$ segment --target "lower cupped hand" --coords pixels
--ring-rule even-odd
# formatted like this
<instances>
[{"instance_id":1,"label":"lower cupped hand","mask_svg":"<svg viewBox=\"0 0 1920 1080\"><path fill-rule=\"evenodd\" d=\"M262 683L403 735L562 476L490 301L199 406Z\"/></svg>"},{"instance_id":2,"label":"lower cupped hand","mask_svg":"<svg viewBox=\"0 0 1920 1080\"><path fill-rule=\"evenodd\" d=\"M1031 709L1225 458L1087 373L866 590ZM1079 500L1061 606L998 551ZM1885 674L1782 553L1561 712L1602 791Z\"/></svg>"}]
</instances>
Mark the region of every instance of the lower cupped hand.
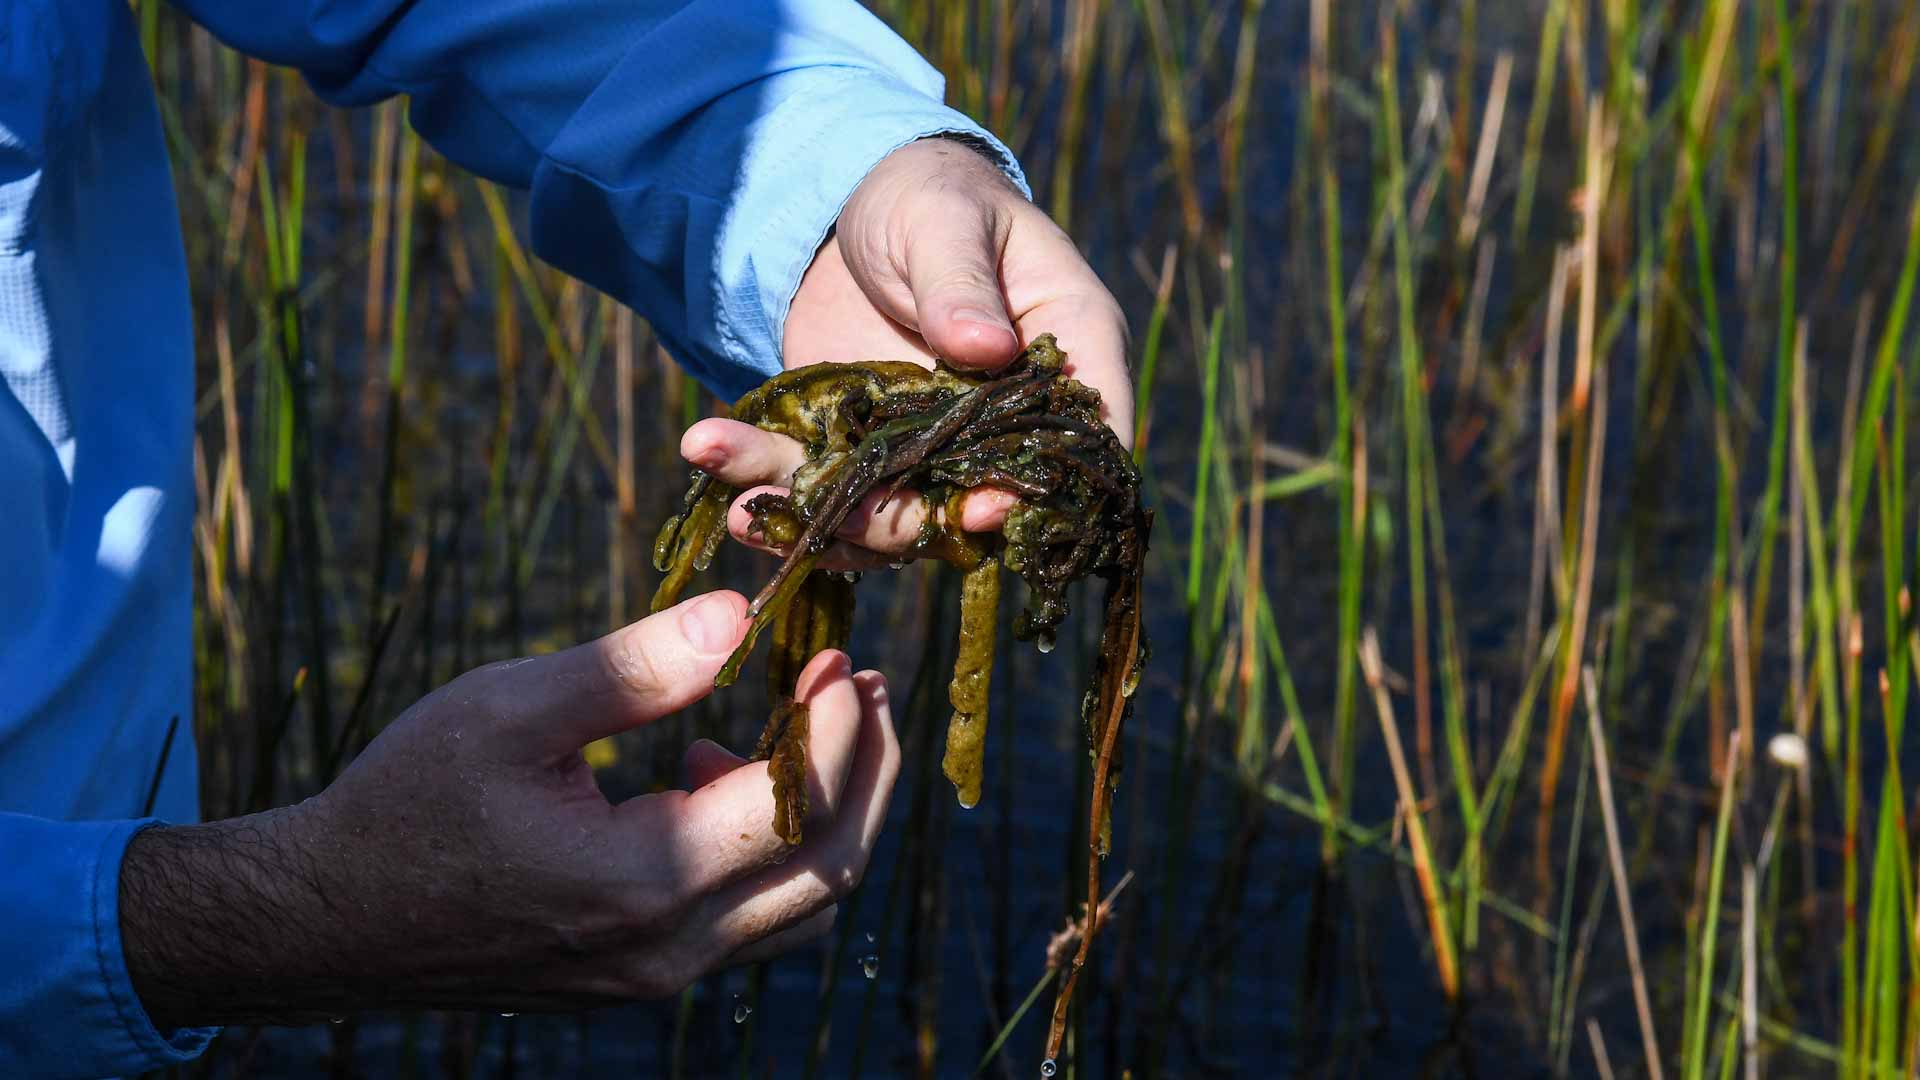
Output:
<instances>
[{"instance_id":1,"label":"lower cupped hand","mask_svg":"<svg viewBox=\"0 0 1920 1080\"><path fill-rule=\"evenodd\" d=\"M803 844L791 848L772 833L773 803L767 770L702 740L686 752L687 787L610 803L579 752L588 742L662 718L702 698L745 629L743 598L726 591L698 597L599 640L561 653L488 665L453 680L398 717L328 789L301 805L228 821L147 830L131 843L122 870L121 909L124 949L136 989L159 1028L307 1018L372 1007L482 1008L518 1012L671 994L716 967L770 955L827 930L838 900L861 880L901 763L882 677L853 671L843 652L817 655L799 680L799 697L810 705L810 821Z\"/></svg>"}]
</instances>

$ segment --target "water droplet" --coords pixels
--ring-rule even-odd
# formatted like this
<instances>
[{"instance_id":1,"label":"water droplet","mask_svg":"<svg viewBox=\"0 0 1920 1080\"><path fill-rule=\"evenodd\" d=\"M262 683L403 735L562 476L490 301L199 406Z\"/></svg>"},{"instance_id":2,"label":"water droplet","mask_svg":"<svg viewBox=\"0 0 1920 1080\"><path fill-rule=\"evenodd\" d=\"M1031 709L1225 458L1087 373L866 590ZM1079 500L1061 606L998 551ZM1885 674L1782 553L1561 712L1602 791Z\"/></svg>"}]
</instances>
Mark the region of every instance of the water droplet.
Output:
<instances>
[{"instance_id":1,"label":"water droplet","mask_svg":"<svg viewBox=\"0 0 1920 1080\"><path fill-rule=\"evenodd\" d=\"M868 954L861 959L861 965L865 978L871 980L876 978L879 964L879 957L875 954Z\"/></svg>"},{"instance_id":2,"label":"water droplet","mask_svg":"<svg viewBox=\"0 0 1920 1080\"><path fill-rule=\"evenodd\" d=\"M502 1012L498 1015L504 1019L511 1019L517 1016L517 1013L513 1012Z\"/></svg>"},{"instance_id":3,"label":"water droplet","mask_svg":"<svg viewBox=\"0 0 1920 1080\"><path fill-rule=\"evenodd\" d=\"M875 940L875 935L870 931L865 933L865 938L868 943L873 943Z\"/></svg>"},{"instance_id":4,"label":"water droplet","mask_svg":"<svg viewBox=\"0 0 1920 1080\"><path fill-rule=\"evenodd\" d=\"M889 569L896 571L903 570L909 565L907 561L903 560L893 560L888 563Z\"/></svg>"},{"instance_id":5,"label":"water droplet","mask_svg":"<svg viewBox=\"0 0 1920 1080\"><path fill-rule=\"evenodd\" d=\"M329 1023L336 1025L343 1024L345 1021L345 1017L341 1016L329 1017Z\"/></svg>"},{"instance_id":6,"label":"water droplet","mask_svg":"<svg viewBox=\"0 0 1920 1080\"><path fill-rule=\"evenodd\" d=\"M1054 1059L1049 1058L1044 1060L1041 1064L1040 1071L1042 1077L1052 1077L1056 1075L1057 1071L1057 1065Z\"/></svg>"},{"instance_id":7,"label":"water droplet","mask_svg":"<svg viewBox=\"0 0 1920 1080\"><path fill-rule=\"evenodd\" d=\"M1055 646L1055 638L1051 633L1041 634L1036 640L1036 646L1039 652L1043 654L1047 654L1052 652Z\"/></svg>"},{"instance_id":8,"label":"water droplet","mask_svg":"<svg viewBox=\"0 0 1920 1080\"><path fill-rule=\"evenodd\" d=\"M738 1024L744 1023L751 1015L753 1011L752 1006L743 1001L736 994L733 1015L733 1023Z\"/></svg>"}]
</instances>

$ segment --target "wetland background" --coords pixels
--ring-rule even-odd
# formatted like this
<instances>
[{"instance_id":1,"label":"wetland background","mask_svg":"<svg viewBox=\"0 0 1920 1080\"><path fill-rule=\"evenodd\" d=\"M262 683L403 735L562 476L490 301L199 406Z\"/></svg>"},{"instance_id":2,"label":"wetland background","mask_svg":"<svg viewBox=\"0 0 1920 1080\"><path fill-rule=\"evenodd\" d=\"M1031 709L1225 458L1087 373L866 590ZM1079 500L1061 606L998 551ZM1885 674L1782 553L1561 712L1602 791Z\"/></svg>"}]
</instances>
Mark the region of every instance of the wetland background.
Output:
<instances>
[{"instance_id":1,"label":"wetland background","mask_svg":"<svg viewBox=\"0 0 1920 1080\"><path fill-rule=\"evenodd\" d=\"M938 1L874 6L948 75L949 99L1000 133L1134 319L1140 455L1159 520L1147 600L1156 650L1128 737L1108 883L1130 873L1082 980L1063 1076L1912 1074L1920 1024L1909 703L1919 651L1909 599L1916 549L1910 301L1920 249L1919 11L1895 0L1453 0L1442 2ZM196 717L208 816L307 796L414 697L478 662L577 642L644 612L652 532L685 487L677 434L717 405L674 367L641 320L532 261L516 237L523 201L448 166L406 129L401 101L350 115L320 105L295 75L236 57L155 0L134 0L160 91L194 277L200 363ZM1092 596L1053 656L1008 650L998 672L985 798L961 812L937 771L957 579L921 566L863 588L853 652L894 680L909 763L875 866L827 941L768 966L710 977L678 1000L567 1017L371 1016L311 1029L230 1029L189 1075L965 1075L1034 1075L1044 1034L1047 941L1078 903L1088 763L1077 722ZM592 748L610 793L677 783L679 749L700 734L742 747L765 715L752 680L679 718ZM772 562L729 550L726 580L751 588Z\"/></svg>"}]
</instances>

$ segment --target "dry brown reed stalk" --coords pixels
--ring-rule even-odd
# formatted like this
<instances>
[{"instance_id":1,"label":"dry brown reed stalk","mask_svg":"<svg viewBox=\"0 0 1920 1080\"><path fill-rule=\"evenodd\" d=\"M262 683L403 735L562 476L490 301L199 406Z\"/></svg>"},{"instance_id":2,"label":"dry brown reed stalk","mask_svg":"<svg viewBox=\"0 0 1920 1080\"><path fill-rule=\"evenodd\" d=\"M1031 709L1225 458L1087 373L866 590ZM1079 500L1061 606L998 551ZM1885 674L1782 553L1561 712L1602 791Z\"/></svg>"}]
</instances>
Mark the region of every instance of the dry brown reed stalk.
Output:
<instances>
[{"instance_id":1,"label":"dry brown reed stalk","mask_svg":"<svg viewBox=\"0 0 1920 1080\"><path fill-rule=\"evenodd\" d=\"M1741 749L1746 756L1742 768L1751 768L1753 752L1752 745L1755 738L1752 663L1752 658L1747 641L1745 592L1736 580L1728 586L1728 604L1729 642L1732 653L1733 675L1737 728L1741 735ZM1724 738L1724 731L1717 731L1713 735Z\"/></svg>"},{"instance_id":2,"label":"dry brown reed stalk","mask_svg":"<svg viewBox=\"0 0 1920 1080\"><path fill-rule=\"evenodd\" d=\"M229 296L230 271L238 261L241 242L251 218L248 211L260 157L265 116L266 64L250 60L240 122L241 146L228 174L231 186L219 273L212 291L211 309L224 439L221 461L224 485L230 498L236 568L242 580L251 580L253 567L253 513L245 476ZM232 652L229 659L237 668L244 665L244 649ZM236 640L230 638L230 649L234 649Z\"/></svg>"},{"instance_id":3,"label":"dry brown reed stalk","mask_svg":"<svg viewBox=\"0 0 1920 1080\"><path fill-rule=\"evenodd\" d=\"M1252 105L1258 41L1258 24L1266 0L1242 0L1240 26L1236 43L1229 95L1226 103L1221 144L1222 179L1228 201L1239 201L1248 119Z\"/></svg>"},{"instance_id":4,"label":"dry brown reed stalk","mask_svg":"<svg viewBox=\"0 0 1920 1080\"><path fill-rule=\"evenodd\" d=\"M1189 241L1199 240L1205 234L1205 220L1200 201L1193 134L1187 111L1185 83L1179 60L1176 56L1164 0L1141 0L1140 9L1144 16L1160 113L1162 136L1167 146L1167 161L1172 170L1183 232Z\"/></svg>"},{"instance_id":5,"label":"dry brown reed stalk","mask_svg":"<svg viewBox=\"0 0 1920 1080\"><path fill-rule=\"evenodd\" d=\"M1089 94L1094 68L1095 48L1106 0L1072 0L1068 7L1066 37L1064 44L1066 85L1057 150L1053 166L1050 203L1052 216L1063 230L1072 228L1073 197L1079 154L1084 138Z\"/></svg>"},{"instance_id":6,"label":"dry brown reed stalk","mask_svg":"<svg viewBox=\"0 0 1920 1080\"><path fill-rule=\"evenodd\" d=\"M1478 379L1486 308L1491 288L1493 268L1498 241L1496 236L1490 234L1482 237L1476 248L1475 267L1468 302L1467 315L1461 337L1461 363L1447 439L1449 461L1456 464L1460 461L1485 425L1484 415L1476 411L1470 416L1468 411L1474 409L1476 383Z\"/></svg>"},{"instance_id":7,"label":"dry brown reed stalk","mask_svg":"<svg viewBox=\"0 0 1920 1080\"><path fill-rule=\"evenodd\" d=\"M1614 1074L1601 1032L1596 1019L1588 1016L1586 1027L1597 1073L1606 1080L1612 1080Z\"/></svg>"},{"instance_id":8,"label":"dry brown reed stalk","mask_svg":"<svg viewBox=\"0 0 1920 1080\"><path fill-rule=\"evenodd\" d=\"M1545 592L1549 580L1553 585L1557 604L1564 606L1567 601L1559 527L1559 515L1552 509L1559 503L1557 454L1560 350L1570 252L1563 248L1555 255L1548 293L1540 372L1540 417L1531 551L1532 559L1522 655L1538 656L1543 631Z\"/></svg>"},{"instance_id":9,"label":"dry brown reed stalk","mask_svg":"<svg viewBox=\"0 0 1920 1080\"><path fill-rule=\"evenodd\" d=\"M1624 859L1613 795L1610 764L1603 729L1597 685L1591 664L1582 668L1588 726L1609 862L1631 977L1632 992L1649 1076L1656 1080L1663 1076L1659 1047L1640 949L1638 925L1633 908L1631 886Z\"/></svg>"},{"instance_id":10,"label":"dry brown reed stalk","mask_svg":"<svg viewBox=\"0 0 1920 1080\"><path fill-rule=\"evenodd\" d=\"M1093 800L1088 822L1087 877L1089 923L1063 979L1055 1004L1047 1046L1047 1059L1056 1061L1063 1041L1068 1009L1076 984L1100 924L1100 868L1104 847L1101 839L1102 823L1109 820L1112 786L1109 781L1127 699L1120 684L1129 677L1130 664L1108 664L1102 674L1109 683L1100 690L1099 700L1110 707L1109 715L1095 719L1102 724L1100 744L1092 778ZM1132 596L1120 601L1129 613L1121 632L1125 635L1120 656L1138 656L1141 637L1142 576L1135 573L1125 583Z\"/></svg>"},{"instance_id":11,"label":"dry brown reed stalk","mask_svg":"<svg viewBox=\"0 0 1920 1080\"><path fill-rule=\"evenodd\" d=\"M1596 380L1595 369L1604 367L1604 357L1596 357L1596 327L1599 280L1599 234L1611 167L1613 134L1598 98L1590 99L1581 245L1581 271L1575 378L1568 405L1575 432L1587 434L1586 447L1575 445L1569 469L1569 496L1577 476L1584 481L1572 604L1565 616L1568 626L1561 678L1554 700L1541 777L1540 811L1536 830L1537 874L1543 898L1551 892L1550 855L1554 805L1568 724L1573 707L1584 649L1597 560L1597 536L1608 396L1604 369ZM1574 508L1568 505L1569 530Z\"/></svg>"},{"instance_id":12,"label":"dry brown reed stalk","mask_svg":"<svg viewBox=\"0 0 1920 1080\"><path fill-rule=\"evenodd\" d=\"M228 205L227 228L223 243L222 267L233 267L239 258L241 242L252 219L248 212L262 144L262 134L265 124L267 65L262 61L250 60L246 63L248 77L242 114L242 145L231 174L232 190Z\"/></svg>"},{"instance_id":13,"label":"dry brown reed stalk","mask_svg":"<svg viewBox=\"0 0 1920 1080\"><path fill-rule=\"evenodd\" d=\"M1854 181L1839 221L1831 235L1823 277L1829 284L1839 281L1861 227L1871 221L1875 210L1874 196L1890 151L1898 144L1899 124L1883 120L1872 125L1861 161L1853 170ZM1920 24L1911 19L1895 19L1889 29L1889 40L1882 45L1883 63L1876 66L1877 84L1875 95L1890 113L1904 109L1920 54ZM1816 304L1824 298L1824 288L1816 298Z\"/></svg>"},{"instance_id":14,"label":"dry brown reed stalk","mask_svg":"<svg viewBox=\"0 0 1920 1080\"><path fill-rule=\"evenodd\" d=\"M1401 741L1387 688L1377 637L1372 627L1365 629L1359 651L1363 675L1372 696L1400 801L1400 814L1405 823L1416 876L1425 910L1437 974L1448 1002L1458 1000L1459 981L1445 899Z\"/></svg>"},{"instance_id":15,"label":"dry brown reed stalk","mask_svg":"<svg viewBox=\"0 0 1920 1080\"><path fill-rule=\"evenodd\" d=\"M1460 247L1465 248L1472 244L1480 229L1494 160L1503 124L1513 61L1512 51L1502 51L1496 61L1479 135L1466 203L1456 238Z\"/></svg>"},{"instance_id":16,"label":"dry brown reed stalk","mask_svg":"<svg viewBox=\"0 0 1920 1080\"><path fill-rule=\"evenodd\" d=\"M632 311L623 305L614 307L615 408L616 414L616 509L630 529L637 514L635 427L633 407L636 350L635 329Z\"/></svg>"}]
</instances>

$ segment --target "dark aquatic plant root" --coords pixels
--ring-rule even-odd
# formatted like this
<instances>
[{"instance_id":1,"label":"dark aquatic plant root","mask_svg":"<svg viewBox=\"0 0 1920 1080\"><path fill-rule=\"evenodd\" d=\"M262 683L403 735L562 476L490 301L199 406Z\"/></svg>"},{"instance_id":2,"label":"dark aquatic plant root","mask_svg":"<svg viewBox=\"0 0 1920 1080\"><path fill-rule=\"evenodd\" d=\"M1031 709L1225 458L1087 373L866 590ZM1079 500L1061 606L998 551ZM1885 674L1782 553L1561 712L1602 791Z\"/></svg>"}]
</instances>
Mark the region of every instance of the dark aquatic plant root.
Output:
<instances>
[{"instance_id":1,"label":"dark aquatic plant root","mask_svg":"<svg viewBox=\"0 0 1920 1080\"><path fill-rule=\"evenodd\" d=\"M1141 581L1152 515L1140 502L1140 476L1125 448L1101 419L1099 393L1061 373L1065 357L1051 335L1041 335L1007 368L991 375L895 362L814 365L779 374L735 403L733 418L796 439L807 451L786 495L762 494L748 503L757 533L791 551L749 606L749 633L714 681L729 686L764 628L774 628L768 683L776 706L753 755L768 761L774 787L776 834L797 845L806 813L807 708L794 699L795 680L808 659L824 648L844 648L851 623L854 577L816 569L839 527L870 492L923 492L931 509L915 553L950 563L963 571L959 650L948 694L953 705L942 768L964 806L980 798L1001 566L1018 573L1029 587L1029 600L1014 622L1014 634L1048 652L1067 613L1067 586L1090 575L1107 580L1103 628L1092 680L1081 707L1096 771L1090 819L1088 919L1098 910L1100 863L1110 844L1110 804L1118 773L1117 745L1148 651L1141 623ZM676 603L694 573L707 568L726 533L726 516L737 490L696 469L681 512L666 521L654 546L654 564L665 576L652 601L655 612ZM1000 535L959 531L958 498L967 488L999 486L1019 496ZM1047 1056L1057 1056L1073 986L1097 927L1089 925L1066 972L1054 1012Z\"/></svg>"}]
</instances>

